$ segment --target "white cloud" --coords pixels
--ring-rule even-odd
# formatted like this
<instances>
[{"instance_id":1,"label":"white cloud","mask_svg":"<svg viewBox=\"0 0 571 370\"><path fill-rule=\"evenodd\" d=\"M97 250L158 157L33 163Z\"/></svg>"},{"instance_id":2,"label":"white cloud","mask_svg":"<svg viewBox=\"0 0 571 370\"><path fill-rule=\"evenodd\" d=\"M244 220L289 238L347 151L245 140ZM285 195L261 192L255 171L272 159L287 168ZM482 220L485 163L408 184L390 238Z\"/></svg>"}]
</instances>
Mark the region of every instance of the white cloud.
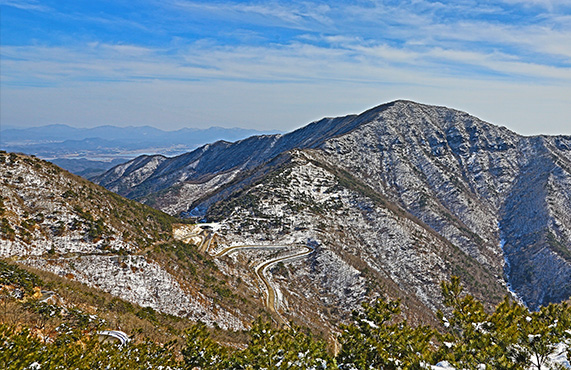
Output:
<instances>
[{"instance_id":1,"label":"white cloud","mask_svg":"<svg viewBox=\"0 0 571 370\"><path fill-rule=\"evenodd\" d=\"M505 22L500 21L505 10L492 5L482 5L478 2L464 1L444 4L429 2L422 0L400 2L396 5L388 5L380 1L370 2L371 6L352 5L342 10L346 17L340 21L346 29L357 29L363 38L377 38L399 40L409 45L425 45L431 47L458 48L459 44L466 48L484 50L507 50L517 48L514 52L526 54L528 58L546 58L545 53L560 58L569 58L571 53L571 19L567 12L553 13L539 13L534 17L527 15L526 21L517 23L508 18ZM571 0L558 2L552 1L553 5L571 4Z\"/></svg>"},{"instance_id":2,"label":"white cloud","mask_svg":"<svg viewBox=\"0 0 571 370\"><path fill-rule=\"evenodd\" d=\"M330 6L323 4L316 5L312 3L292 4L283 5L278 2L264 3L225 3L207 4L200 2L181 0L176 0L166 4L173 7L194 13L200 13L209 14L218 18L236 20L246 23L263 24L277 26L287 26L295 28L306 29L311 28L307 25L314 22L326 24L332 24L332 20L326 15L330 10ZM276 23L277 20L282 23Z\"/></svg>"},{"instance_id":3,"label":"white cloud","mask_svg":"<svg viewBox=\"0 0 571 370\"><path fill-rule=\"evenodd\" d=\"M50 8L34 0L0 0L0 5L8 6L24 10L35 11L46 12L51 10Z\"/></svg>"},{"instance_id":4,"label":"white cloud","mask_svg":"<svg viewBox=\"0 0 571 370\"><path fill-rule=\"evenodd\" d=\"M241 43L218 41L213 37L190 42L183 37L186 25L173 20L172 28L181 27L174 40L158 47L137 43L96 42L55 47L38 45L18 46L4 45L1 50L2 121L11 123L39 121L62 122L152 124L163 121L182 126L190 121L209 124L256 125L260 128L272 121L271 128L290 129L322 116L357 112L388 100L404 98L460 108L498 123L516 121L533 123L546 116L557 125L548 133L568 132L571 100L571 19L563 13L543 13L521 24L487 20L487 13L497 15L499 3L482 5L472 0L458 1L451 5L422 0L403 1L397 6L382 1L321 5L293 2L250 2L218 3L175 0L168 7L186 16L219 22L236 21L246 25L234 35ZM268 44L250 25L276 26L295 29L294 36ZM110 17L89 17L90 22L149 31L151 22ZM504 0L513 4L556 8L571 2ZM0 0L4 4L39 5L32 1ZM534 133L533 128L516 129L520 133ZM452 17L455 12L471 16ZM60 15L70 19L81 15Z\"/></svg>"},{"instance_id":5,"label":"white cloud","mask_svg":"<svg viewBox=\"0 0 571 370\"><path fill-rule=\"evenodd\" d=\"M520 4L526 6L538 6L546 9L552 11L559 7L566 7L571 6L571 0L502 0L502 2L509 4Z\"/></svg>"}]
</instances>

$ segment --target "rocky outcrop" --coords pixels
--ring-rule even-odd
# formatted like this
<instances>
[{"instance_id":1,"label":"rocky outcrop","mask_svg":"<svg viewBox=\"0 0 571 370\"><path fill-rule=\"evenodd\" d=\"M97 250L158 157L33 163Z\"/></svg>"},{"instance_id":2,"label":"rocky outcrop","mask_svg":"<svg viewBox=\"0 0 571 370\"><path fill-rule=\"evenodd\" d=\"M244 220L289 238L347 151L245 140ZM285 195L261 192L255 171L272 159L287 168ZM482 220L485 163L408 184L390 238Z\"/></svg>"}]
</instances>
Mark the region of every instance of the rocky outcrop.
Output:
<instances>
[{"instance_id":1,"label":"rocky outcrop","mask_svg":"<svg viewBox=\"0 0 571 370\"><path fill-rule=\"evenodd\" d=\"M242 330L246 327L241 320L213 302L213 300L199 292L185 290L181 284L159 264L142 256L133 255L123 256L84 255L80 256L54 259L38 258L27 258L19 261L24 264L70 278L110 293L125 300L169 314L190 319L196 321L200 320L212 326L216 325L227 330Z\"/></svg>"}]
</instances>

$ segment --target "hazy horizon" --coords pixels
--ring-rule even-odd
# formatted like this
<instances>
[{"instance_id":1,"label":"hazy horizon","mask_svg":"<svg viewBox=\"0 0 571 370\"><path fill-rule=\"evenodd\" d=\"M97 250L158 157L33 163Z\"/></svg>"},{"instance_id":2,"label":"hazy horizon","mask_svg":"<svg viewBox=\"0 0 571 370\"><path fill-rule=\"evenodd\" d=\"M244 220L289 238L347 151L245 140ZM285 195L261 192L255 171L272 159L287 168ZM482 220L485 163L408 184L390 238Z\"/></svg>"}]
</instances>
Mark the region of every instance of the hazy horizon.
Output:
<instances>
[{"instance_id":1,"label":"hazy horizon","mask_svg":"<svg viewBox=\"0 0 571 370\"><path fill-rule=\"evenodd\" d=\"M42 124L26 126L10 125L0 125L0 131L11 130L22 130L38 128L42 128L50 126L64 126L76 129L86 129L86 130L106 127L121 128L143 128L147 127L169 132L174 132L186 129L193 130L223 129L250 130L262 132L281 132L283 131L269 129L265 130L259 130L250 128L233 126L233 127L228 126L228 127L217 125L206 127L198 127L186 126L178 128L163 128L158 125L147 124L145 125L137 125L133 124L125 125L97 124L90 126L80 126L64 123L54 123L50 124Z\"/></svg>"}]
</instances>

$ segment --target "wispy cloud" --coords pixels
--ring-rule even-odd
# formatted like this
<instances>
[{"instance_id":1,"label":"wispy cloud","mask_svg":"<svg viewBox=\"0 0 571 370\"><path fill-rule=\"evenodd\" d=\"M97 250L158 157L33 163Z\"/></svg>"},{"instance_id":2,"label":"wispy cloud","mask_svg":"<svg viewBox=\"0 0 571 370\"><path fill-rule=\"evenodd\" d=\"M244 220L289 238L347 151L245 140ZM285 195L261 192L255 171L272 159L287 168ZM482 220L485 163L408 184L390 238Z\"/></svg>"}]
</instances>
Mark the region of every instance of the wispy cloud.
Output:
<instances>
[{"instance_id":1,"label":"wispy cloud","mask_svg":"<svg viewBox=\"0 0 571 370\"><path fill-rule=\"evenodd\" d=\"M36 11L45 12L52 10L50 7L46 6L35 0L0 0L0 5L12 7L24 10Z\"/></svg>"},{"instance_id":2,"label":"wispy cloud","mask_svg":"<svg viewBox=\"0 0 571 370\"><path fill-rule=\"evenodd\" d=\"M571 0L502 0L502 2L509 4L514 4L526 6L538 6L546 9L552 11L560 7L571 7Z\"/></svg>"},{"instance_id":3,"label":"wispy cloud","mask_svg":"<svg viewBox=\"0 0 571 370\"><path fill-rule=\"evenodd\" d=\"M170 88L182 95L198 99L206 106L203 95L214 101L220 97L237 102L250 96L252 111L258 99L275 108L287 98L311 110L298 95L313 99L316 104L331 107L328 99L342 103L342 89L358 90L354 97L369 101L379 101L372 97L379 86L412 95L404 98L444 96L456 102L458 96L472 102L480 91L480 101L489 101L491 96L513 99L524 90L527 95L521 98L530 101L533 93L541 91L562 106L571 106L571 17L567 11L571 0L506 0L484 3L474 0L448 1L408 0L397 2L376 0L353 2L273 1L227 1L211 2L176 0L143 0L124 13L110 10L85 12L77 8L66 12L55 3L48 3L53 9L32 0L0 0L0 4L38 12L48 12L42 25L65 24L67 28L55 29L44 27L50 37L37 33L26 42L21 41L26 35L15 37L1 48L2 107L13 112L17 105L14 98L25 93L50 100L47 91L80 91L85 100L105 105L103 84L110 91L120 86L125 95L121 100L158 90L173 98L163 103L187 113L184 104L166 90ZM149 117L166 117L160 108L155 114L148 112ZM243 102L234 106L238 110L245 106ZM223 114L211 108L209 114ZM145 110L154 105L148 104L139 109ZM486 91L488 85L495 93Z\"/></svg>"},{"instance_id":4,"label":"wispy cloud","mask_svg":"<svg viewBox=\"0 0 571 370\"><path fill-rule=\"evenodd\" d=\"M177 51L174 56L168 48L160 49L132 45L92 43L83 47L70 48L56 47L3 47L3 75L10 84L21 80L28 84L35 82L41 85L51 82L59 84L90 79L100 79L106 81L152 79L204 79L237 80L267 83L322 80L397 81L413 74L419 83L429 76L434 77L474 78L486 78L492 74L501 74L504 79L520 80L524 78L541 83L571 83L571 68L528 62L514 55L497 52L485 52L458 50L450 48L434 47L410 48L406 46L396 47L381 43L353 38L325 37L322 45L298 41L283 45L257 46L219 46L197 42Z\"/></svg>"},{"instance_id":5,"label":"wispy cloud","mask_svg":"<svg viewBox=\"0 0 571 370\"><path fill-rule=\"evenodd\" d=\"M267 3L207 3L191 1L176 0L169 3L169 5L182 10L195 13L207 14L224 19L238 20L268 25L290 27L305 29L311 28L308 24L312 22L317 22L325 24L331 24L332 20L326 15L330 10L329 6L324 4L304 3L300 4L288 3L281 4L277 2Z\"/></svg>"}]
</instances>

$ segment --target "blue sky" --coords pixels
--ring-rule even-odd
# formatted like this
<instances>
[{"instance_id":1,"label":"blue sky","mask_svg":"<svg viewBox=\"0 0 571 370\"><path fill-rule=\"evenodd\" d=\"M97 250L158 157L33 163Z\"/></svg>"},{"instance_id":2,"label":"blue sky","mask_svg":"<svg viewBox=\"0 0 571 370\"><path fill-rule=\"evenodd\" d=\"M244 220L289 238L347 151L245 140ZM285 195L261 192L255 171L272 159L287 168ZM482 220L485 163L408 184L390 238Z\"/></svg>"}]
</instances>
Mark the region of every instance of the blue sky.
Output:
<instances>
[{"instance_id":1,"label":"blue sky","mask_svg":"<svg viewBox=\"0 0 571 370\"><path fill-rule=\"evenodd\" d=\"M422 0L394 1L301 1L75 0L1 0L0 118L2 125L22 127L61 123L84 127L106 124L123 125L153 125L165 129L218 126L290 130L322 117L356 113L397 98L457 108L522 134L571 134L571 0L434 1Z\"/></svg>"}]
</instances>

